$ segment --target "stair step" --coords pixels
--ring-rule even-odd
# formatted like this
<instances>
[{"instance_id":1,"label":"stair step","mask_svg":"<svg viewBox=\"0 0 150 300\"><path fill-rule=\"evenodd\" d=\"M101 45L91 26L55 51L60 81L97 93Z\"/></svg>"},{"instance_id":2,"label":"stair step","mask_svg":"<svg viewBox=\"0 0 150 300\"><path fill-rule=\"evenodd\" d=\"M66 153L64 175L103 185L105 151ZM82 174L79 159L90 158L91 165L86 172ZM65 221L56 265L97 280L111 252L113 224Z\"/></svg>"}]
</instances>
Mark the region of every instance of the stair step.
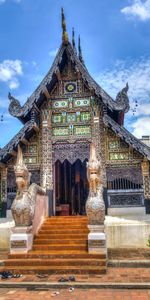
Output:
<instances>
[{"instance_id":1,"label":"stair step","mask_svg":"<svg viewBox=\"0 0 150 300\"><path fill-rule=\"evenodd\" d=\"M85 215L69 215L65 216L52 216L45 219L45 221L54 220L58 221L62 219L68 220L66 219L72 220L70 219L77 220L87 220L87 216Z\"/></svg>"},{"instance_id":2,"label":"stair step","mask_svg":"<svg viewBox=\"0 0 150 300\"><path fill-rule=\"evenodd\" d=\"M76 229L67 229L69 228L65 229L61 229L57 230L57 229L52 228L50 229L42 230L41 228L38 232L38 234L56 234L54 233L58 234L56 233L61 234L69 234L74 233L72 234L77 234L77 232L81 234L88 234L89 232L89 231L85 229L84 231L82 228L82 231L80 230L77 231Z\"/></svg>"},{"instance_id":3,"label":"stair step","mask_svg":"<svg viewBox=\"0 0 150 300\"><path fill-rule=\"evenodd\" d=\"M83 244L77 245L73 244L65 245L67 244L59 245L55 244L51 245L52 244L42 245L35 245L34 243L33 248L33 250L51 250L56 251L68 249L69 250L85 250L83 251L87 250L87 245Z\"/></svg>"},{"instance_id":4,"label":"stair step","mask_svg":"<svg viewBox=\"0 0 150 300\"><path fill-rule=\"evenodd\" d=\"M103 253L99 254L89 254L88 252L82 251L59 251L59 253L58 253L51 251L30 251L26 254L10 254L8 257L8 258L13 259L29 259L33 258L48 259L62 259L60 258L68 259L66 258L73 259L106 259L106 254Z\"/></svg>"},{"instance_id":5,"label":"stair step","mask_svg":"<svg viewBox=\"0 0 150 300\"><path fill-rule=\"evenodd\" d=\"M84 239L82 240L87 239L87 234L69 234L71 233L67 234L58 234L60 233L54 234L47 234L41 233L43 234L38 234L36 235L34 240L36 241L38 238L39 240L46 239Z\"/></svg>"},{"instance_id":6,"label":"stair step","mask_svg":"<svg viewBox=\"0 0 150 300\"><path fill-rule=\"evenodd\" d=\"M4 270L2 267L1 271L5 270L5 271L9 270L9 271L18 273L23 274L32 274L39 273L56 274L102 274L106 273L106 267L102 266L103 267L97 266L82 266L82 268L79 266L64 266L66 267L58 266L21 266L17 265L17 266L10 267L12 266L5 266Z\"/></svg>"},{"instance_id":7,"label":"stair step","mask_svg":"<svg viewBox=\"0 0 150 300\"><path fill-rule=\"evenodd\" d=\"M43 224L49 224L47 225L52 224L70 224L74 225L72 224L77 224L88 225L88 221L86 220L82 220L68 219L61 219L57 220L51 219L43 222L45 223Z\"/></svg>"},{"instance_id":8,"label":"stair step","mask_svg":"<svg viewBox=\"0 0 150 300\"><path fill-rule=\"evenodd\" d=\"M75 259L42 259L42 260L38 258L37 259L33 259L29 258L31 259L25 259L27 260L22 259L16 260L18 259L9 259L5 261L5 266L15 266L19 265L24 266L30 266L32 265L33 267L38 266L77 266L99 266L105 266L106 262L106 260L104 259L90 259L88 258L83 260L74 258Z\"/></svg>"},{"instance_id":9,"label":"stair step","mask_svg":"<svg viewBox=\"0 0 150 300\"><path fill-rule=\"evenodd\" d=\"M81 229L85 230L86 228L86 226L84 225L77 225L79 224L75 225L76 224L72 225L65 224L61 225L60 224L58 225L54 225L52 224L46 225L45 224L41 226L41 230L49 230L54 229L58 230L63 228L62 227L63 225L64 229L68 229L71 230L69 229L73 230L71 229L78 230L83 230Z\"/></svg>"},{"instance_id":10,"label":"stair step","mask_svg":"<svg viewBox=\"0 0 150 300\"><path fill-rule=\"evenodd\" d=\"M63 239L65 240L55 239L56 240L52 239L37 239L34 241L34 245L42 244L45 245L54 245L52 244L57 245L55 244L63 245L63 244L67 245L68 248L68 245L72 244L79 245L87 245L87 240L85 239L86 240L80 239Z\"/></svg>"}]
</instances>

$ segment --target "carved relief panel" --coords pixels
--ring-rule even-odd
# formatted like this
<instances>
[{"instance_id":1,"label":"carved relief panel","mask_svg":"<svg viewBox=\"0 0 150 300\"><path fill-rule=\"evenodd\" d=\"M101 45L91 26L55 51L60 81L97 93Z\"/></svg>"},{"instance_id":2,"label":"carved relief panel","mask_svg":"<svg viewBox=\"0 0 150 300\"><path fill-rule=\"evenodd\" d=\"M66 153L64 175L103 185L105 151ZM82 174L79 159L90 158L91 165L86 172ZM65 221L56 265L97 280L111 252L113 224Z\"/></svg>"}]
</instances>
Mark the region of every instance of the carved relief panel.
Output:
<instances>
[{"instance_id":1,"label":"carved relief panel","mask_svg":"<svg viewBox=\"0 0 150 300\"><path fill-rule=\"evenodd\" d=\"M106 150L106 163L109 165L123 165L125 166L131 164L138 164L142 161L143 157L140 153L131 147L124 141L121 138L117 137L115 133L110 129L106 128L105 130Z\"/></svg>"}]
</instances>

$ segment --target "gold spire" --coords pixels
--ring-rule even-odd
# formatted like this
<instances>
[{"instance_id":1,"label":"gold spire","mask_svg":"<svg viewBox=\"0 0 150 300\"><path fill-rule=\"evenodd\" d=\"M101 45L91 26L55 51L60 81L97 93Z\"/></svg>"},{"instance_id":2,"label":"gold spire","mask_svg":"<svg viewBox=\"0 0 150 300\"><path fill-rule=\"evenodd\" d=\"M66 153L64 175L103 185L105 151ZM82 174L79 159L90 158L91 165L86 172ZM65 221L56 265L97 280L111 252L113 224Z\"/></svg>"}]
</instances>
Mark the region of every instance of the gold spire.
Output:
<instances>
[{"instance_id":1,"label":"gold spire","mask_svg":"<svg viewBox=\"0 0 150 300\"><path fill-rule=\"evenodd\" d=\"M74 49L75 47L75 32L73 27L72 29L72 45Z\"/></svg>"},{"instance_id":2,"label":"gold spire","mask_svg":"<svg viewBox=\"0 0 150 300\"><path fill-rule=\"evenodd\" d=\"M62 43L64 44L68 44L68 34L66 28L66 23L64 13L63 7L61 10L62 24Z\"/></svg>"},{"instance_id":3,"label":"gold spire","mask_svg":"<svg viewBox=\"0 0 150 300\"><path fill-rule=\"evenodd\" d=\"M78 41L78 53L79 59L84 65L84 62L82 54L81 43L80 36L79 34Z\"/></svg>"}]
</instances>

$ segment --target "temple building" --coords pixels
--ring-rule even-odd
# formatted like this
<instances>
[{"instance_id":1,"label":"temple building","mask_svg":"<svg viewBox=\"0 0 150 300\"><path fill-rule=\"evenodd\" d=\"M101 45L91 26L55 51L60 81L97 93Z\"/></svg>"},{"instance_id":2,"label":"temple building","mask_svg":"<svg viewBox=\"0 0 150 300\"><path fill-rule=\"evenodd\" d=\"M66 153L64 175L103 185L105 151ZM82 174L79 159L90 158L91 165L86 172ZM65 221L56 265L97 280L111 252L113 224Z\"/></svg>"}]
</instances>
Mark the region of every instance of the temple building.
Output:
<instances>
[{"instance_id":1,"label":"temple building","mask_svg":"<svg viewBox=\"0 0 150 300\"><path fill-rule=\"evenodd\" d=\"M124 116L129 111L128 84L118 93L115 100L96 83L89 73L84 62L79 38L78 52L76 48L73 30L72 37L72 42L69 41L66 26L64 14L62 9L62 42L57 54L51 67L47 74L33 93L27 100L22 107L19 101L9 93L9 111L11 115L19 119L23 126L21 130L17 133L3 149L0 149L0 197L1 209L5 215L10 208L13 200L16 194L16 185L14 173L14 167L16 160L18 143L21 147L24 155L24 160L28 167L31 173L31 182L34 182L46 188L49 199L49 214L85 214L85 204L88 194L88 186L86 164L89 158L90 143L92 142L96 145L97 156L101 161L102 174L103 174L104 197L106 208L106 213L111 214L123 211L130 211L139 214L150 213L150 147L132 135L124 126Z\"/></svg>"}]
</instances>

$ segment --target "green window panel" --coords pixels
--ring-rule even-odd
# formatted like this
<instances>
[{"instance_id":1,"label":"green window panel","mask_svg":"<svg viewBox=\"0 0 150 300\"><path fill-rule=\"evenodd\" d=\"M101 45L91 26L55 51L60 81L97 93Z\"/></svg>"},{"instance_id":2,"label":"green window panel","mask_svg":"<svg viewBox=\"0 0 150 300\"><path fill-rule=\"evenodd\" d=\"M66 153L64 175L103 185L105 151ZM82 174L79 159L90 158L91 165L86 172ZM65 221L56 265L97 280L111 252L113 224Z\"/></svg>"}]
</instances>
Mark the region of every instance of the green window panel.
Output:
<instances>
[{"instance_id":1,"label":"green window panel","mask_svg":"<svg viewBox=\"0 0 150 300\"><path fill-rule=\"evenodd\" d=\"M52 121L55 123L61 123L62 121L62 115L60 114L61 115L56 114L54 116L53 114Z\"/></svg>"},{"instance_id":2,"label":"green window panel","mask_svg":"<svg viewBox=\"0 0 150 300\"><path fill-rule=\"evenodd\" d=\"M61 127L59 128L53 128L53 135L56 136L64 136L69 135L69 127Z\"/></svg>"},{"instance_id":3,"label":"green window panel","mask_svg":"<svg viewBox=\"0 0 150 300\"><path fill-rule=\"evenodd\" d=\"M75 122L76 120L76 114L74 113L70 113L72 114L67 114L67 122Z\"/></svg>"},{"instance_id":4,"label":"green window panel","mask_svg":"<svg viewBox=\"0 0 150 300\"><path fill-rule=\"evenodd\" d=\"M89 121L91 119L91 115L90 112L84 112L82 113L81 114L81 121Z\"/></svg>"},{"instance_id":5,"label":"green window panel","mask_svg":"<svg viewBox=\"0 0 150 300\"><path fill-rule=\"evenodd\" d=\"M91 127L89 126L75 126L74 129L74 134L77 135L86 135L91 134Z\"/></svg>"},{"instance_id":6,"label":"green window panel","mask_svg":"<svg viewBox=\"0 0 150 300\"><path fill-rule=\"evenodd\" d=\"M53 101L52 106L52 107L56 109L59 108L64 108L68 107L68 100L62 100L60 101Z\"/></svg>"},{"instance_id":7,"label":"green window panel","mask_svg":"<svg viewBox=\"0 0 150 300\"><path fill-rule=\"evenodd\" d=\"M29 153L37 153L37 146L35 145L30 145L29 148Z\"/></svg>"},{"instance_id":8,"label":"green window panel","mask_svg":"<svg viewBox=\"0 0 150 300\"><path fill-rule=\"evenodd\" d=\"M74 107L89 107L90 105L90 99L76 99L78 100L74 100Z\"/></svg>"},{"instance_id":9,"label":"green window panel","mask_svg":"<svg viewBox=\"0 0 150 300\"><path fill-rule=\"evenodd\" d=\"M110 160L128 160L129 158L129 154L127 153L110 153L109 156Z\"/></svg>"},{"instance_id":10,"label":"green window panel","mask_svg":"<svg viewBox=\"0 0 150 300\"><path fill-rule=\"evenodd\" d=\"M36 164L37 162L37 157L33 157L35 156L31 157L24 157L24 160L25 164Z\"/></svg>"},{"instance_id":11,"label":"green window panel","mask_svg":"<svg viewBox=\"0 0 150 300\"><path fill-rule=\"evenodd\" d=\"M114 141L109 141L109 145L108 143L109 146L109 149L118 149L119 147L119 141L117 140L112 140Z\"/></svg>"}]
</instances>

